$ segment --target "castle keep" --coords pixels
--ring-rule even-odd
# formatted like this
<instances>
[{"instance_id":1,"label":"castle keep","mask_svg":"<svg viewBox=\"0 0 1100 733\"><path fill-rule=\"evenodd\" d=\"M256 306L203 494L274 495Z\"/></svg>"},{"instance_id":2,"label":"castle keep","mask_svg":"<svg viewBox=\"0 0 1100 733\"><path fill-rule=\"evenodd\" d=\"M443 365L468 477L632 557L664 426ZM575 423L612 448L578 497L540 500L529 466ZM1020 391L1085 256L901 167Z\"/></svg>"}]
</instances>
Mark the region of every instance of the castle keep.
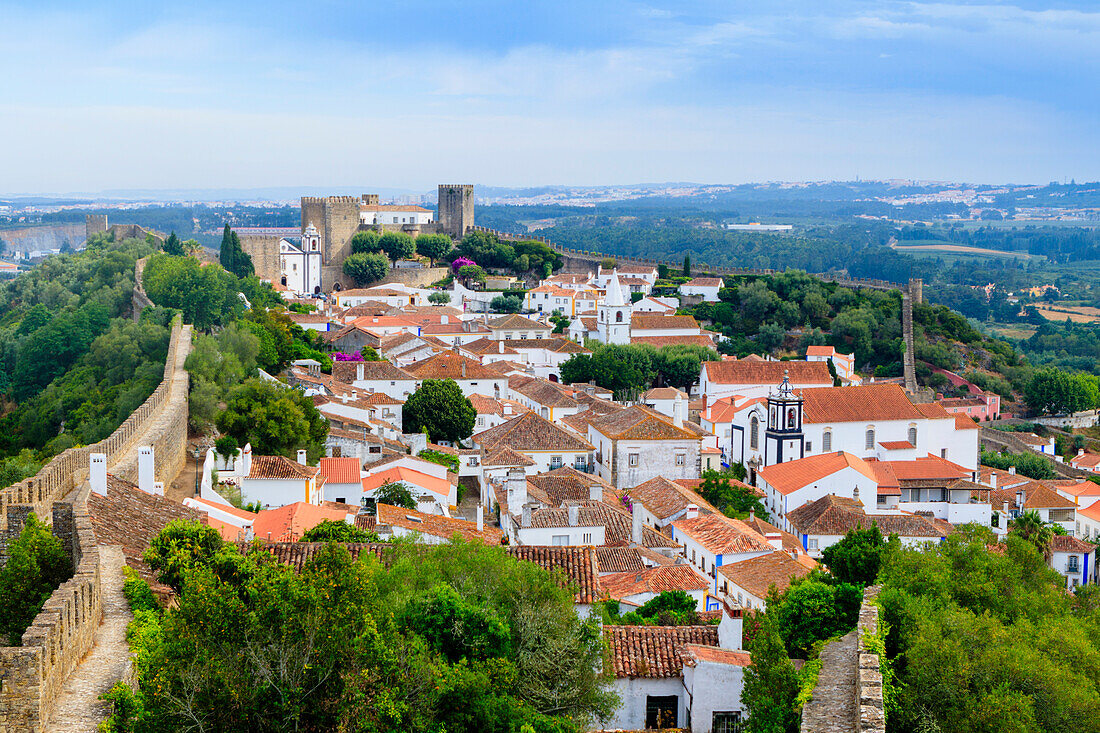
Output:
<instances>
[{"instance_id":1,"label":"castle keep","mask_svg":"<svg viewBox=\"0 0 1100 733\"><path fill-rule=\"evenodd\" d=\"M342 263L351 253L351 239L357 232L372 229L383 231L402 231L415 237L421 234L440 233L459 239L474 226L474 207L473 186L468 184L441 184L438 188L438 217L425 207L380 203L378 194L348 196L302 197L300 231L304 233L310 225L316 228L320 241L322 290L328 291L338 284L342 287L352 286L343 275ZM243 249L252 257L257 276L275 283L280 283L284 275L280 258L281 242L287 235L280 233L242 233L240 238Z\"/></svg>"}]
</instances>

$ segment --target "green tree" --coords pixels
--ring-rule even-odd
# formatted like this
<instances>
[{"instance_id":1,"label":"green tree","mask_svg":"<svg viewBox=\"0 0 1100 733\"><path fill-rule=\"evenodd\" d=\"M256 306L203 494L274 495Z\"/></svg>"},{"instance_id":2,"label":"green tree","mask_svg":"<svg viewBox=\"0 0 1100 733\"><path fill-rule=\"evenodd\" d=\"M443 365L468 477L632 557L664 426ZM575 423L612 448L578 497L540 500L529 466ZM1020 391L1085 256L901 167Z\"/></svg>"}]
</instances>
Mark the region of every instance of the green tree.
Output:
<instances>
[{"instance_id":1,"label":"green tree","mask_svg":"<svg viewBox=\"0 0 1100 733\"><path fill-rule=\"evenodd\" d=\"M523 301L518 295L498 295L490 303L490 308L494 311L502 313L519 313L523 308Z\"/></svg>"},{"instance_id":2,"label":"green tree","mask_svg":"<svg viewBox=\"0 0 1100 733\"><path fill-rule=\"evenodd\" d=\"M384 232L380 238L379 243L382 251L388 256L391 261L395 262L400 259L411 259L414 255L416 251L416 247L414 239L409 234L402 232Z\"/></svg>"},{"instance_id":3,"label":"green tree","mask_svg":"<svg viewBox=\"0 0 1100 733\"><path fill-rule=\"evenodd\" d=\"M217 264L202 265L198 260L188 257L172 257L166 254L157 254L149 257L144 270L143 283L150 299L159 306L181 310L185 321L192 324L198 329L206 330L218 325L223 325L243 313L244 308L238 296L238 279Z\"/></svg>"},{"instance_id":4,"label":"green tree","mask_svg":"<svg viewBox=\"0 0 1100 733\"><path fill-rule=\"evenodd\" d=\"M451 299L449 293L442 291L435 291L429 294L428 299L429 303L436 305L441 305L450 304Z\"/></svg>"},{"instance_id":5,"label":"green tree","mask_svg":"<svg viewBox=\"0 0 1100 733\"><path fill-rule=\"evenodd\" d=\"M359 543L380 542L379 536L375 533L368 531L346 522L326 519L303 533L300 542L328 542Z\"/></svg>"},{"instance_id":6,"label":"green tree","mask_svg":"<svg viewBox=\"0 0 1100 733\"><path fill-rule=\"evenodd\" d=\"M382 361L384 360L372 346L364 346L360 351L360 355L363 361L372 362Z\"/></svg>"},{"instance_id":7,"label":"green tree","mask_svg":"<svg viewBox=\"0 0 1100 733\"><path fill-rule=\"evenodd\" d=\"M429 258L432 267L434 267L435 262L445 257L453 248L453 241L448 235L440 234L421 234L416 239L415 244L416 252L421 255Z\"/></svg>"},{"instance_id":8,"label":"green tree","mask_svg":"<svg viewBox=\"0 0 1100 733\"><path fill-rule=\"evenodd\" d=\"M184 256L186 252L183 245L173 230L166 238L162 248L165 253L171 256Z\"/></svg>"},{"instance_id":9,"label":"green tree","mask_svg":"<svg viewBox=\"0 0 1100 733\"><path fill-rule=\"evenodd\" d=\"M696 490L705 500L728 516L740 519L748 518L750 511L765 522L769 520L768 512L752 488L745 485L730 472L721 472L713 470L705 470L702 475L702 481Z\"/></svg>"},{"instance_id":10,"label":"green tree","mask_svg":"<svg viewBox=\"0 0 1100 733\"><path fill-rule=\"evenodd\" d=\"M477 412L454 379L438 380L428 379L409 397L403 408L403 431L407 433L425 432L433 442L442 440L456 442L467 438L472 435Z\"/></svg>"},{"instance_id":11,"label":"green tree","mask_svg":"<svg viewBox=\"0 0 1100 733\"><path fill-rule=\"evenodd\" d=\"M878 575L882 556L886 543L876 523L869 528L849 530L843 539L825 549L822 555L824 563L831 574L841 582L866 586L874 583Z\"/></svg>"},{"instance_id":12,"label":"green tree","mask_svg":"<svg viewBox=\"0 0 1100 733\"><path fill-rule=\"evenodd\" d=\"M364 286L384 278L389 273L389 263L384 255L377 253L357 253L349 256L343 261L342 269L345 275L351 277L358 286Z\"/></svg>"},{"instance_id":13,"label":"green tree","mask_svg":"<svg viewBox=\"0 0 1100 733\"><path fill-rule=\"evenodd\" d=\"M1082 374L1071 374L1056 368L1050 367L1035 372L1024 389L1024 397L1029 407L1037 412L1051 414L1066 414L1091 409L1097 406L1097 381L1094 376Z\"/></svg>"},{"instance_id":14,"label":"green tree","mask_svg":"<svg viewBox=\"0 0 1100 733\"><path fill-rule=\"evenodd\" d=\"M7 550L8 558L0 572L0 629L8 646L21 646L21 638L53 591L72 575L72 563L60 540L51 533L49 527L38 520L35 514L30 513L18 537L9 543Z\"/></svg>"},{"instance_id":15,"label":"green tree","mask_svg":"<svg viewBox=\"0 0 1100 733\"><path fill-rule=\"evenodd\" d=\"M217 416L216 424L220 432L234 436L240 445L251 443L256 455L281 455L293 457L298 449L306 449L311 462L315 462L324 452L323 444L328 430L327 422L318 412L311 399L301 391L253 377L233 388L226 399L226 409Z\"/></svg>"},{"instance_id":16,"label":"green tree","mask_svg":"<svg viewBox=\"0 0 1100 733\"><path fill-rule=\"evenodd\" d=\"M770 352L776 350L784 344L786 337L786 331L784 327L774 322L769 322L761 325L757 333L755 338L757 342L762 347Z\"/></svg>"},{"instance_id":17,"label":"green tree","mask_svg":"<svg viewBox=\"0 0 1100 733\"><path fill-rule=\"evenodd\" d=\"M217 439L215 443L215 449L218 455L228 458L234 457L239 453L240 447L235 437L231 435L224 435Z\"/></svg>"},{"instance_id":18,"label":"green tree","mask_svg":"<svg viewBox=\"0 0 1100 733\"><path fill-rule=\"evenodd\" d=\"M152 541L144 553L143 558L155 572L158 580L178 592L182 591L185 578L188 572L201 565L214 563L215 559L224 547L224 543L217 529L204 525L183 520L173 520Z\"/></svg>"},{"instance_id":19,"label":"green tree","mask_svg":"<svg viewBox=\"0 0 1100 733\"><path fill-rule=\"evenodd\" d=\"M384 484L374 491L374 502L377 504L383 504L400 507L405 509L414 510L417 508L417 502L408 486L402 482L399 481L395 482L389 482Z\"/></svg>"},{"instance_id":20,"label":"green tree","mask_svg":"<svg viewBox=\"0 0 1100 733\"><path fill-rule=\"evenodd\" d=\"M350 243L352 254L369 254L376 253L381 251L381 243L380 245L381 234L375 229L368 230L357 232L353 236Z\"/></svg>"},{"instance_id":21,"label":"green tree","mask_svg":"<svg viewBox=\"0 0 1100 733\"><path fill-rule=\"evenodd\" d=\"M252 259L242 248L238 236L227 223L224 228L219 257L220 264L224 269L239 278L244 278L255 274Z\"/></svg>"},{"instance_id":22,"label":"green tree","mask_svg":"<svg viewBox=\"0 0 1100 733\"><path fill-rule=\"evenodd\" d=\"M484 283L486 279L485 271L479 265L464 265L459 268L458 275L468 286L471 282Z\"/></svg>"},{"instance_id":23,"label":"green tree","mask_svg":"<svg viewBox=\"0 0 1100 733\"><path fill-rule=\"evenodd\" d=\"M1038 512L1033 510L1024 512L1012 522L1012 532L1033 545L1046 556L1049 552L1054 533L1052 526L1044 522Z\"/></svg>"},{"instance_id":24,"label":"green tree","mask_svg":"<svg viewBox=\"0 0 1100 733\"><path fill-rule=\"evenodd\" d=\"M683 277L691 278L691 260L689 255L685 255L683 263L682 272Z\"/></svg>"},{"instance_id":25,"label":"green tree","mask_svg":"<svg viewBox=\"0 0 1100 733\"><path fill-rule=\"evenodd\" d=\"M751 664L745 670L741 700L748 713L747 730L751 733L798 733L801 718L795 708L799 687L798 677L773 620L766 614L750 645Z\"/></svg>"},{"instance_id":26,"label":"green tree","mask_svg":"<svg viewBox=\"0 0 1100 733\"><path fill-rule=\"evenodd\" d=\"M805 659L815 643L846 633L855 626L862 599L862 590L859 586L843 583L832 584L819 573L812 573L796 580L780 595L772 594L767 600L768 616L774 615L777 630L782 638L790 655Z\"/></svg>"},{"instance_id":27,"label":"green tree","mask_svg":"<svg viewBox=\"0 0 1100 733\"><path fill-rule=\"evenodd\" d=\"M431 648L453 663L463 660L482 660L495 657L507 657L511 651L512 640L509 627L493 612L471 603L462 597L451 585L444 583L436 586L422 596L411 601L406 608L403 622L413 631L422 636Z\"/></svg>"}]
</instances>

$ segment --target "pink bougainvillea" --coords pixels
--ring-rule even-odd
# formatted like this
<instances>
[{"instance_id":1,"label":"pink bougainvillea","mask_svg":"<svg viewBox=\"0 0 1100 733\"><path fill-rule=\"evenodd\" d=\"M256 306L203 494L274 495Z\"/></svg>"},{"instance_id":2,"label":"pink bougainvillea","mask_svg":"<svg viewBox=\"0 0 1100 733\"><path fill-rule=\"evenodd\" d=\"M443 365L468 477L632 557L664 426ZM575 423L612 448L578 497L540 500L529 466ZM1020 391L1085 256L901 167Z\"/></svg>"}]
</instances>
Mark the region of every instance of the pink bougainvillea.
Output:
<instances>
[{"instance_id":1,"label":"pink bougainvillea","mask_svg":"<svg viewBox=\"0 0 1100 733\"><path fill-rule=\"evenodd\" d=\"M361 354L357 353L352 354L340 352L333 352L331 355L333 361L362 361L362 357Z\"/></svg>"},{"instance_id":2,"label":"pink bougainvillea","mask_svg":"<svg viewBox=\"0 0 1100 733\"><path fill-rule=\"evenodd\" d=\"M456 272L462 267L468 265L475 265L475 262L467 258L463 257L459 257L452 262L452 269Z\"/></svg>"}]
</instances>

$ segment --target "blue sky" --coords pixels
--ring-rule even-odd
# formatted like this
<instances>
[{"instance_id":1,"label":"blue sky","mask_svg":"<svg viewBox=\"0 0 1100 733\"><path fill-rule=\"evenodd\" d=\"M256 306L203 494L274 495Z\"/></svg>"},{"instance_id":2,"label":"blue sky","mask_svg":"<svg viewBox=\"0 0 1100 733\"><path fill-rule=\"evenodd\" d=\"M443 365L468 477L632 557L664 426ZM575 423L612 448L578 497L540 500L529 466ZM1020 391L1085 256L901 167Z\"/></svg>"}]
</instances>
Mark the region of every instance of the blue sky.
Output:
<instances>
[{"instance_id":1,"label":"blue sky","mask_svg":"<svg viewBox=\"0 0 1100 733\"><path fill-rule=\"evenodd\" d=\"M466 181L492 185L597 184L661 181L726 182L882 178L1017 182L1100 179L1100 2L886 2L785 0L704 2L334 2L0 2L0 192L96 191L113 188L364 186L428 189L438 181Z\"/></svg>"}]
</instances>

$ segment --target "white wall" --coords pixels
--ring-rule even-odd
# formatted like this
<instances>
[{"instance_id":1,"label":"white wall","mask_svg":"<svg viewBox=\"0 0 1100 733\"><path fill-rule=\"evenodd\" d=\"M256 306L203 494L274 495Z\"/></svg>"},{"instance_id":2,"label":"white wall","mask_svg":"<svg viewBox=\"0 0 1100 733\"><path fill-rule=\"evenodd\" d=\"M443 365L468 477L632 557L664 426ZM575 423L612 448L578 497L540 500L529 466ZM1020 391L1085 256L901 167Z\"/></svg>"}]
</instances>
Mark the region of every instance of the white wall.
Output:
<instances>
[{"instance_id":1,"label":"white wall","mask_svg":"<svg viewBox=\"0 0 1100 733\"><path fill-rule=\"evenodd\" d=\"M249 503L257 501L268 507L278 507L302 501L319 504L321 499L320 492L315 489L315 479L259 479L243 477L240 480L242 503Z\"/></svg>"},{"instance_id":2,"label":"white wall","mask_svg":"<svg viewBox=\"0 0 1100 733\"><path fill-rule=\"evenodd\" d=\"M606 544L606 528L602 526L578 526L547 528L539 527L522 527L516 526L516 544L521 545L550 546L557 544L562 545L561 541L555 543L554 537L568 536L568 540L563 543L569 546L598 546ZM514 517L518 521L521 517Z\"/></svg>"},{"instance_id":3,"label":"white wall","mask_svg":"<svg viewBox=\"0 0 1100 733\"><path fill-rule=\"evenodd\" d=\"M621 704L610 720L603 724L606 729L645 730L646 716L646 698L650 695L659 696L676 695L679 699L677 727L686 725L687 712L685 702L686 692L681 678L677 676L672 678L617 678L612 682L613 690L620 696Z\"/></svg>"},{"instance_id":4,"label":"white wall","mask_svg":"<svg viewBox=\"0 0 1100 733\"><path fill-rule=\"evenodd\" d=\"M694 667L685 666L683 671L684 685L691 693L691 732L696 733L708 733L712 730L713 712L718 711L738 711L742 713L742 720L746 720L747 714L740 703L743 689L744 668L730 664L720 664L704 661L697 661Z\"/></svg>"}]
</instances>

